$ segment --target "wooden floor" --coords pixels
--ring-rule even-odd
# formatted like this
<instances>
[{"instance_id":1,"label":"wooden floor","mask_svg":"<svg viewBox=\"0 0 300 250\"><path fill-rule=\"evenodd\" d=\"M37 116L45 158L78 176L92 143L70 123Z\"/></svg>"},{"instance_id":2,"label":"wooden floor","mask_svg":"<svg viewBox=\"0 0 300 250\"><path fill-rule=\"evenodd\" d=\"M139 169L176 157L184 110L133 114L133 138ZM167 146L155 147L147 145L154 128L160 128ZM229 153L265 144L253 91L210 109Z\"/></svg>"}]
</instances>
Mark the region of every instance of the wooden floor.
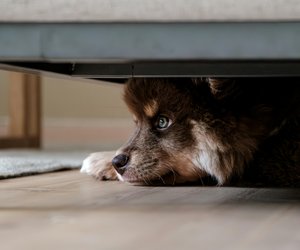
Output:
<instances>
[{"instance_id":1,"label":"wooden floor","mask_svg":"<svg viewBox=\"0 0 300 250\"><path fill-rule=\"evenodd\" d=\"M98 182L87 176L80 174L77 170L60 172L0 181L0 250L17 249L27 250L56 249L98 249L152 249L240 249L273 249L299 249L300 243L300 189L261 189L239 188L201 187L152 187L134 186L117 182Z\"/></svg>"}]
</instances>

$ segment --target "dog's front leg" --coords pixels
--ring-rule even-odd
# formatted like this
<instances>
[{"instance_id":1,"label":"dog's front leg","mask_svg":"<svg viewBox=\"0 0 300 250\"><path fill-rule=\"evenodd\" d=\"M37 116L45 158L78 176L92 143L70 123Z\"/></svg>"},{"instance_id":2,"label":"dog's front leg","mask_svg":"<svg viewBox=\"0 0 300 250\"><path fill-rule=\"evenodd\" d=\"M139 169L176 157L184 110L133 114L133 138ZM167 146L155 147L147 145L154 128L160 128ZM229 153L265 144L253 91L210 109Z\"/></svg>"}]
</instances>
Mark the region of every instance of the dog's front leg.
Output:
<instances>
[{"instance_id":1,"label":"dog's front leg","mask_svg":"<svg viewBox=\"0 0 300 250\"><path fill-rule=\"evenodd\" d=\"M86 158L83 162L80 172L85 173L94 177L101 180L117 180L117 175L115 170L111 163L114 156L115 156L115 152L96 152L98 153L93 153Z\"/></svg>"}]
</instances>

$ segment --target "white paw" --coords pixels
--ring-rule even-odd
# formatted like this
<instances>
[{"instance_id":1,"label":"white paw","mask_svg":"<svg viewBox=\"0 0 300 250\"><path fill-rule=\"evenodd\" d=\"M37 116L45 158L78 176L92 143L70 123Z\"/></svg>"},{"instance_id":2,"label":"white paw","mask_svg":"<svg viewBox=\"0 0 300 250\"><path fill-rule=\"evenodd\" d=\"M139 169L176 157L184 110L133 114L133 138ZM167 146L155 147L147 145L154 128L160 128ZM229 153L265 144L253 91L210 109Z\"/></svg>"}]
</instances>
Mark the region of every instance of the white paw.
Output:
<instances>
[{"instance_id":1,"label":"white paw","mask_svg":"<svg viewBox=\"0 0 300 250\"><path fill-rule=\"evenodd\" d=\"M115 180L117 179L117 175L111 163L113 156L114 158L115 152L98 152L92 154L86 158L83 162L80 172L83 173L93 176L98 179L103 180Z\"/></svg>"}]
</instances>

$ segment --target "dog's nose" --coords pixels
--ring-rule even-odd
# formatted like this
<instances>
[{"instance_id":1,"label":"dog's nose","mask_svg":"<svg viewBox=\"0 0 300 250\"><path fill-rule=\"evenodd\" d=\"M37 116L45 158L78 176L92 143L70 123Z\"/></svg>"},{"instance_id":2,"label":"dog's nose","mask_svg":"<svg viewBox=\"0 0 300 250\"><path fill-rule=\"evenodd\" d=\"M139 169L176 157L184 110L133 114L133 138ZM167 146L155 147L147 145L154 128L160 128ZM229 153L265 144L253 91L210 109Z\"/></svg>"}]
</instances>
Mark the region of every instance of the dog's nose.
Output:
<instances>
[{"instance_id":1,"label":"dog's nose","mask_svg":"<svg viewBox=\"0 0 300 250\"><path fill-rule=\"evenodd\" d=\"M122 175L125 171L125 166L128 162L129 158L126 154L120 154L116 156L112 159L112 164L115 169L118 173Z\"/></svg>"}]
</instances>

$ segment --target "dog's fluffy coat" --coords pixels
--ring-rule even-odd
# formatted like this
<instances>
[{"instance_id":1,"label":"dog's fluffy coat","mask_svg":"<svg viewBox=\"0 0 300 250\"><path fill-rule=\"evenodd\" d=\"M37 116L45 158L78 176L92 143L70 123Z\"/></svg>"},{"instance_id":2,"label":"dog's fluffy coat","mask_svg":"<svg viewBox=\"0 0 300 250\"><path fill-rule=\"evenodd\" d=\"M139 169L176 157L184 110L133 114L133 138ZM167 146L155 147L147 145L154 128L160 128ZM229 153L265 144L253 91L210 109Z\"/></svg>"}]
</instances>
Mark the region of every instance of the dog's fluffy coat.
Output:
<instances>
[{"instance_id":1,"label":"dog's fluffy coat","mask_svg":"<svg viewBox=\"0 0 300 250\"><path fill-rule=\"evenodd\" d=\"M150 184L175 184L189 182L195 182L204 183L208 180L220 185L300 186L300 172L299 117L300 87L298 78L240 78L226 79L208 78L186 79L165 79L131 79L125 86L124 99L136 122L136 128L135 132L128 142L116 153L128 155L128 160L121 174L116 172L111 163L114 154L94 153L84 161L82 171L101 179L118 179L130 182ZM162 123L165 127L159 127Z\"/></svg>"}]
</instances>

